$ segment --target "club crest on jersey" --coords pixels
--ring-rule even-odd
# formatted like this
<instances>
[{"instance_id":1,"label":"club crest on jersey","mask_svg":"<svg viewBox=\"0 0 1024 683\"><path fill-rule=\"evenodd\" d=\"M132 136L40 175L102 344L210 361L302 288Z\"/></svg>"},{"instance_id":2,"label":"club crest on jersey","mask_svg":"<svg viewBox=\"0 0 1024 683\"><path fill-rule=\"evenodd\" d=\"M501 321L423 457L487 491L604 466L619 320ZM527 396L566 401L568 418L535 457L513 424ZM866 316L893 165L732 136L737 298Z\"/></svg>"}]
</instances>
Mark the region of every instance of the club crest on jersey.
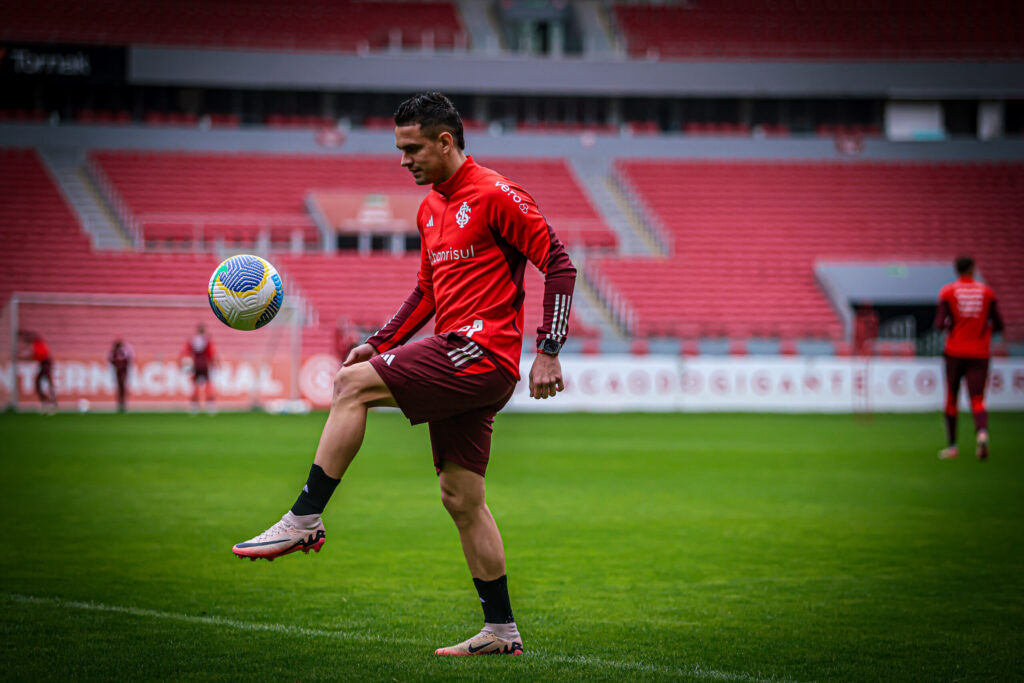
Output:
<instances>
[{"instance_id":1,"label":"club crest on jersey","mask_svg":"<svg viewBox=\"0 0 1024 683\"><path fill-rule=\"evenodd\" d=\"M464 228L469 221L471 210L467 202L463 202L455 218L459 228Z\"/></svg>"}]
</instances>

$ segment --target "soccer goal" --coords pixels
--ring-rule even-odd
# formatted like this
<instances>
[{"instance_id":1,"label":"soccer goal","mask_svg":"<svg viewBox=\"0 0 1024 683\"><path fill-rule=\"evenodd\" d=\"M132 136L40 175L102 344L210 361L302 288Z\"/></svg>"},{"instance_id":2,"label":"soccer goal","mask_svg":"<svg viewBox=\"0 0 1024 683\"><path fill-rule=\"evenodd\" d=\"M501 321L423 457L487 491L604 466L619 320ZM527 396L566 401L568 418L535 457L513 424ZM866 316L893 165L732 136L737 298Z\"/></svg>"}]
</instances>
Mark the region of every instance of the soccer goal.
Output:
<instances>
[{"instance_id":1,"label":"soccer goal","mask_svg":"<svg viewBox=\"0 0 1024 683\"><path fill-rule=\"evenodd\" d=\"M128 410L187 410L192 390L191 375L183 357L186 344L201 324L213 342L215 354L211 380L218 409L249 409L299 398L299 374L302 344L303 302L295 296L286 298L284 306L270 325L252 332L229 329L215 318L205 296L38 293L14 293L0 315L0 400L11 410L33 410L41 407L36 390L36 378L40 364L32 358L34 338L42 338L52 357L52 376L60 410L112 410L117 404L117 384L114 370L108 359L114 342L119 339L131 347L134 357L128 373Z\"/></svg>"}]
</instances>

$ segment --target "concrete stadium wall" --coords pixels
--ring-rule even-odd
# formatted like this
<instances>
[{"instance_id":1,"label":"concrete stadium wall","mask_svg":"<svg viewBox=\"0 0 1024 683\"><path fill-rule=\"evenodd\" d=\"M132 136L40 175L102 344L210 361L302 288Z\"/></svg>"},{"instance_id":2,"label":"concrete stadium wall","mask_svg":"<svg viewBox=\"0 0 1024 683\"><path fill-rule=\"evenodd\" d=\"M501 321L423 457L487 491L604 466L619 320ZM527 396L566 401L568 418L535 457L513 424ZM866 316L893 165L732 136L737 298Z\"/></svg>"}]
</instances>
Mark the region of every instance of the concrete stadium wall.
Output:
<instances>
[{"instance_id":1,"label":"concrete stadium wall","mask_svg":"<svg viewBox=\"0 0 1024 683\"><path fill-rule=\"evenodd\" d=\"M994 141L963 140L896 142L872 138L864 139L862 152L854 155L840 153L833 139L817 137L769 138L702 137L679 134L628 137L615 135L509 134L478 133L467 136L467 152L484 156L521 157L561 157L602 160L624 157L717 159L923 160L948 161L1012 161L1024 159L1024 139L1005 139ZM354 129L347 132L341 146L327 147L319 144L317 132L310 130L284 130L261 127L204 130L138 125L111 126L60 124L0 124L0 145L10 147L199 150L314 153L323 154L395 154L393 133Z\"/></svg>"},{"instance_id":2,"label":"concrete stadium wall","mask_svg":"<svg viewBox=\"0 0 1024 683\"><path fill-rule=\"evenodd\" d=\"M881 412L940 412L944 402L942 358L892 359L819 357L721 357L635 356L610 354L587 356L563 354L562 365L567 389L552 400L530 399L527 386L520 382L507 410L530 412L571 411L606 412L808 412L835 413ZM992 361L987 397L990 410L1024 410L1024 359L1005 358ZM520 371L527 377L532 358L524 358ZM970 410L965 391L960 400L961 410Z\"/></svg>"},{"instance_id":3,"label":"concrete stadium wall","mask_svg":"<svg viewBox=\"0 0 1024 683\"><path fill-rule=\"evenodd\" d=\"M561 354L566 390L551 400L530 399L526 380L520 382L506 410L517 412L783 412L855 413L878 412L939 412L944 402L941 358L899 359L757 357L749 358L656 356L638 357L625 354L584 355ZM229 356L223 358L212 378L221 406L230 409L246 409L255 404L270 407L290 399L288 372L282 365ZM102 409L112 408L115 398L114 380L105 358L58 358L53 373L62 405L72 407L82 404ZM191 385L184 370L174 360L141 358L130 374L131 403L138 409L185 409ZM990 410L1024 410L1024 358L999 358L992 362L987 398ZM298 378L298 402L320 408L329 405L333 375L341 363L331 355L317 354L303 359ZM35 405L33 388L34 364L19 362L17 378L21 406L30 408ZM0 362L0 397L5 403L13 388L9 362ZM521 362L522 377L527 377L534 357L528 354ZM965 392L961 397L961 409L969 410Z\"/></svg>"}]
</instances>

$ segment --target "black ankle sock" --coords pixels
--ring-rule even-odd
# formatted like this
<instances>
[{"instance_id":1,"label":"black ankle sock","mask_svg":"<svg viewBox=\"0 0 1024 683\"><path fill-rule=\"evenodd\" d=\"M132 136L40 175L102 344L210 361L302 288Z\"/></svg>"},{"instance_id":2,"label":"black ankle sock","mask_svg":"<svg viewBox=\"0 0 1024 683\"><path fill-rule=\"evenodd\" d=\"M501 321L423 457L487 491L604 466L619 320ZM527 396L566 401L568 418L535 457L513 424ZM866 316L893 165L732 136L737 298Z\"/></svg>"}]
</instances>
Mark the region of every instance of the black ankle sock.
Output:
<instances>
[{"instance_id":1,"label":"black ankle sock","mask_svg":"<svg viewBox=\"0 0 1024 683\"><path fill-rule=\"evenodd\" d=\"M307 482L291 509L293 514L298 515L321 514L340 480L329 477L319 465L312 464Z\"/></svg>"},{"instance_id":2,"label":"black ankle sock","mask_svg":"<svg viewBox=\"0 0 1024 683\"><path fill-rule=\"evenodd\" d=\"M957 446L957 415L944 414L947 439L948 446Z\"/></svg>"},{"instance_id":3,"label":"black ankle sock","mask_svg":"<svg viewBox=\"0 0 1024 683\"><path fill-rule=\"evenodd\" d=\"M505 624L514 622L507 585L507 575L503 575L499 578L491 581L484 581L473 577L474 583L479 595L484 613L485 622L495 624Z\"/></svg>"}]
</instances>

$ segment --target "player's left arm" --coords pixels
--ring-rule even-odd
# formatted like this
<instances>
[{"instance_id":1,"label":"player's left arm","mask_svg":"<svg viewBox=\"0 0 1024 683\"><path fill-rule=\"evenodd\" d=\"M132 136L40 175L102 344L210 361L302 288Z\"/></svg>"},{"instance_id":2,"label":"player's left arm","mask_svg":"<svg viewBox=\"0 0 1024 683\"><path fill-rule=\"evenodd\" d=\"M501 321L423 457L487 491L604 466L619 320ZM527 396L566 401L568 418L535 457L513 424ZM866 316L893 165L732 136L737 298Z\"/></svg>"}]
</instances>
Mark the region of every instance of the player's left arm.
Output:
<instances>
[{"instance_id":1,"label":"player's left arm","mask_svg":"<svg viewBox=\"0 0 1024 683\"><path fill-rule=\"evenodd\" d=\"M991 324L993 333L998 333L1004 331L1004 321L998 307L997 301L993 291L989 290L990 299L989 316L989 321Z\"/></svg>"},{"instance_id":2,"label":"player's left arm","mask_svg":"<svg viewBox=\"0 0 1024 683\"><path fill-rule=\"evenodd\" d=\"M934 326L936 330L943 331L952 328L952 310L947 297L947 290L944 288L940 293Z\"/></svg>"},{"instance_id":3,"label":"player's left arm","mask_svg":"<svg viewBox=\"0 0 1024 683\"><path fill-rule=\"evenodd\" d=\"M502 239L525 255L545 276L543 304L543 320L537 331L536 343L538 352L530 372L530 395L539 399L551 397L564 389L564 381L556 350L554 354L540 352L547 339L559 350L568 336L568 323L576 275L576 271L563 245L539 210L533 198L520 187L512 185L499 185L490 189L490 224L498 230Z\"/></svg>"}]
</instances>

